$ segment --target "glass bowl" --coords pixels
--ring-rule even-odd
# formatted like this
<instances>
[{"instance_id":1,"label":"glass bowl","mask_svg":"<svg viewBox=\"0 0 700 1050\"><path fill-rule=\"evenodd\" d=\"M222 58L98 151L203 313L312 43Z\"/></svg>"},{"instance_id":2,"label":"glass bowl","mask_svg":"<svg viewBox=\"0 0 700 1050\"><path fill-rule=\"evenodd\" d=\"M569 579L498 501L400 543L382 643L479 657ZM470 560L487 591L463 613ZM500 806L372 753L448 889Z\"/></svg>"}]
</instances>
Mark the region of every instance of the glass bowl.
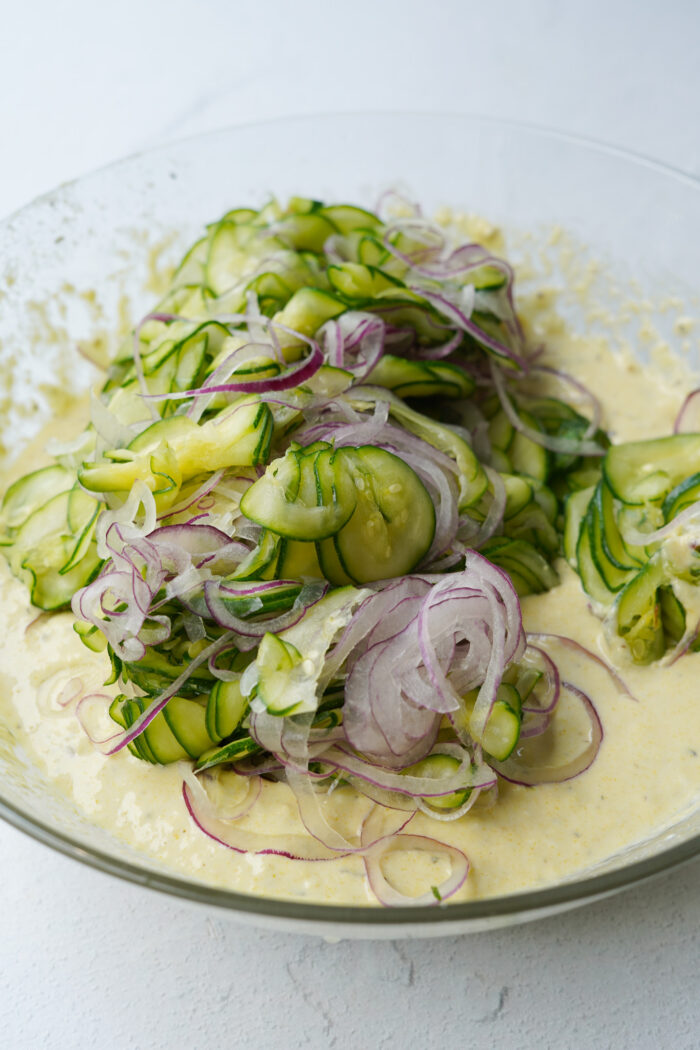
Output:
<instances>
[{"instance_id":1,"label":"glass bowl","mask_svg":"<svg viewBox=\"0 0 700 1050\"><path fill-rule=\"evenodd\" d=\"M230 208L294 194L371 204L389 187L405 189L430 214L442 204L476 213L505 228L535 268L545 266L549 283L563 280L556 260L534 247L554 243L553 228L566 230L570 263L595 260L598 275L614 274L615 281L599 280L595 292L601 303L624 287L640 301L697 303L697 278L700 273L700 182L621 151L533 128L473 116L377 114L304 117L235 128L169 145L126 159L44 196L4 222L0 242L0 364L2 368L5 442L13 453L36 433L53 409L49 388L85 389L93 378L89 365L75 353L75 341L109 340L127 311L133 320L148 310L155 297L148 287L153 263L171 263L204 225ZM646 880L700 854L700 808L675 825L571 880L512 895L430 908L393 908L323 905L250 896L179 877L90 823L0 727L0 816L38 840L80 861L130 881L215 908L256 924L339 937L425 936L481 930L556 913ZM667 311L660 307L659 327L669 326Z\"/></svg>"}]
</instances>

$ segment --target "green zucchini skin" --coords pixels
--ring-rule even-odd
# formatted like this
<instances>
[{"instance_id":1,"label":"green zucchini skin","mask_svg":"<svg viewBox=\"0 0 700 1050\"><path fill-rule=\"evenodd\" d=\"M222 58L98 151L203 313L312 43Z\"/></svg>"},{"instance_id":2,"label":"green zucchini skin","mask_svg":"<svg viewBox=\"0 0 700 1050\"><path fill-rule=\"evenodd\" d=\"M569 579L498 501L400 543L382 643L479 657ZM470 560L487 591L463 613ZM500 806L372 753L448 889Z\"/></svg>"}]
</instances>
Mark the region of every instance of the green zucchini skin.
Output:
<instances>
[{"instance_id":1,"label":"green zucchini skin","mask_svg":"<svg viewBox=\"0 0 700 1050\"><path fill-rule=\"evenodd\" d=\"M564 540L566 557L580 575L584 589L612 619L616 632L625 642L634 661L643 665L657 660L684 638L688 624L682 597L682 584L700 579L700 565L678 563L673 555L665 556L663 540L640 547L625 540L625 528L631 524L640 532L652 532L663 524L669 525L700 498L700 473L695 469L700 461L700 435L680 434L662 438L611 446L602 462L602 476L595 486L570 495L567 501ZM697 644L691 637L687 644L693 649Z\"/></svg>"},{"instance_id":2,"label":"green zucchini skin","mask_svg":"<svg viewBox=\"0 0 700 1050\"><path fill-rule=\"evenodd\" d=\"M323 574L336 586L352 581L359 584L403 575L415 569L430 548L435 531L435 508L424 484L407 464L387 450L372 446L332 449L323 443L323 447L291 448L283 459L273 462L264 476L245 492L240 509L252 520L296 546L285 546L279 571L287 564L294 573ZM318 557L308 549L305 564L291 562L293 552L301 557L304 544L318 543ZM334 556L322 543L329 540L333 540Z\"/></svg>"}]
</instances>

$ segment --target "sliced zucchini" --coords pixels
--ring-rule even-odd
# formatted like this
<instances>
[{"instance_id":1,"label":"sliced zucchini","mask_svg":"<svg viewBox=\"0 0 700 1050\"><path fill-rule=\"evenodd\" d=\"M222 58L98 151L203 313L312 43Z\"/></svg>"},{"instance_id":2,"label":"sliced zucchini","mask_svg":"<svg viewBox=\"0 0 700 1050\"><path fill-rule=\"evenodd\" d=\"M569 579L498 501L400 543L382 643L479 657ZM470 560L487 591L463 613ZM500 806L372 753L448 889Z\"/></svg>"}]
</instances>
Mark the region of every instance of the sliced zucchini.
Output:
<instances>
[{"instance_id":1,"label":"sliced zucchini","mask_svg":"<svg viewBox=\"0 0 700 1050\"><path fill-rule=\"evenodd\" d=\"M666 437L612 446L607 452L603 465L604 476L614 496L626 504L638 505L648 502L662 501L682 480L695 474L700 460L700 434L677 434Z\"/></svg>"},{"instance_id":2,"label":"sliced zucchini","mask_svg":"<svg viewBox=\"0 0 700 1050\"><path fill-rule=\"evenodd\" d=\"M272 462L263 476L248 489L241 500L241 510L247 517L273 532L286 538L312 542L334 535L350 518L355 508L356 492L343 454L325 448L312 455L304 455L301 451L292 449L283 457Z\"/></svg>"},{"instance_id":3,"label":"sliced zucchini","mask_svg":"<svg viewBox=\"0 0 700 1050\"><path fill-rule=\"evenodd\" d=\"M387 451L371 446L343 450L357 490L357 502L351 518L334 538L335 549L343 569L354 582L361 583L401 576L413 570L429 550L435 531L435 509L426 488L412 469L400 459Z\"/></svg>"},{"instance_id":4,"label":"sliced zucchini","mask_svg":"<svg viewBox=\"0 0 700 1050\"><path fill-rule=\"evenodd\" d=\"M248 709L248 698L241 693L240 682L236 680L218 681L211 691L208 698L205 716L206 730L213 741L221 741L231 736L239 726Z\"/></svg>"},{"instance_id":5,"label":"sliced zucchini","mask_svg":"<svg viewBox=\"0 0 700 1050\"><path fill-rule=\"evenodd\" d=\"M666 522L670 521L689 506L700 500L700 473L694 473L675 486L667 495L662 506L662 511Z\"/></svg>"},{"instance_id":6,"label":"sliced zucchini","mask_svg":"<svg viewBox=\"0 0 700 1050\"><path fill-rule=\"evenodd\" d=\"M263 702L271 714L280 715L288 714L297 707L298 702L290 689L290 672L302 662L302 657L296 647L274 634L266 633L259 646L256 658L259 675L257 690L257 695Z\"/></svg>"},{"instance_id":7,"label":"sliced zucchini","mask_svg":"<svg viewBox=\"0 0 700 1050\"><path fill-rule=\"evenodd\" d=\"M366 378L365 382L390 389L400 398L437 396L456 398L462 398L470 396L474 389L474 380L465 372L456 366L443 362L430 362L416 361L384 354Z\"/></svg>"},{"instance_id":8,"label":"sliced zucchini","mask_svg":"<svg viewBox=\"0 0 700 1050\"><path fill-rule=\"evenodd\" d=\"M497 696L490 713L480 742L488 755L499 761L503 761L513 752L519 740L522 718L522 704L519 692L513 684L503 682L498 687ZM468 727L478 694L477 688L465 696L465 715Z\"/></svg>"},{"instance_id":9,"label":"sliced zucchini","mask_svg":"<svg viewBox=\"0 0 700 1050\"><path fill-rule=\"evenodd\" d=\"M659 589L665 581L665 574L660 558L653 558L633 578L620 593L616 607L617 633L625 640L635 663L646 664L660 658L664 653L666 645L660 604L658 598Z\"/></svg>"},{"instance_id":10,"label":"sliced zucchini","mask_svg":"<svg viewBox=\"0 0 700 1050\"><path fill-rule=\"evenodd\" d=\"M174 501L180 483L203 472L210 472L230 466L255 466L266 459L272 434L273 418L269 406L252 395L243 395L220 413L201 425L185 416L175 416L155 423L140 434L126 451L114 450L113 456L119 455L121 461L86 464L78 474L81 486L93 492L129 492L137 479L144 480L154 492L165 492L175 488L169 503Z\"/></svg>"},{"instance_id":11,"label":"sliced zucchini","mask_svg":"<svg viewBox=\"0 0 700 1050\"><path fill-rule=\"evenodd\" d=\"M249 756L260 753L263 749L250 736L244 735L221 746L204 753L196 764L195 769L199 772L227 763L239 761Z\"/></svg>"},{"instance_id":12,"label":"sliced zucchini","mask_svg":"<svg viewBox=\"0 0 700 1050\"><path fill-rule=\"evenodd\" d=\"M42 506L55 497L70 490L75 482L75 474L66 468L57 464L31 472L16 481L6 490L0 509L0 523L6 530L15 530Z\"/></svg>"},{"instance_id":13,"label":"sliced zucchini","mask_svg":"<svg viewBox=\"0 0 700 1050\"><path fill-rule=\"evenodd\" d=\"M605 606L610 605L614 601L615 595L607 585L593 560L590 543L590 532L585 519L581 525L576 548L576 557L578 570L584 590L598 603Z\"/></svg>"},{"instance_id":14,"label":"sliced zucchini","mask_svg":"<svg viewBox=\"0 0 700 1050\"><path fill-rule=\"evenodd\" d=\"M472 506L481 498L488 486L488 479L478 459L465 439L446 424L440 423L414 410L396 397L391 397L389 401L390 413L402 426L431 445L454 459L459 472L458 479L460 492L459 499L460 511ZM358 400L361 404L362 393L358 391Z\"/></svg>"},{"instance_id":15,"label":"sliced zucchini","mask_svg":"<svg viewBox=\"0 0 700 1050\"><path fill-rule=\"evenodd\" d=\"M442 754L433 754L401 770L406 775L431 779L436 781L435 786L438 790L440 780L454 777L461 765L460 760L453 756ZM439 809L454 809L462 805L469 798L472 788L466 787L462 790L454 791L445 795L436 795L426 796L426 800L430 806Z\"/></svg>"},{"instance_id":16,"label":"sliced zucchini","mask_svg":"<svg viewBox=\"0 0 700 1050\"><path fill-rule=\"evenodd\" d=\"M134 741L134 749L138 756L159 764L168 764L185 759L196 759L214 744L207 731L205 719L205 708L197 701L174 696ZM110 716L119 724L128 729L145 708L143 698L137 701L118 696L110 707Z\"/></svg>"},{"instance_id":17,"label":"sliced zucchini","mask_svg":"<svg viewBox=\"0 0 700 1050\"><path fill-rule=\"evenodd\" d=\"M578 561L577 548L581 526L594 492L594 487L589 487L569 494L566 499L565 506L565 522L563 538L564 555L571 566L578 571Z\"/></svg>"}]
</instances>

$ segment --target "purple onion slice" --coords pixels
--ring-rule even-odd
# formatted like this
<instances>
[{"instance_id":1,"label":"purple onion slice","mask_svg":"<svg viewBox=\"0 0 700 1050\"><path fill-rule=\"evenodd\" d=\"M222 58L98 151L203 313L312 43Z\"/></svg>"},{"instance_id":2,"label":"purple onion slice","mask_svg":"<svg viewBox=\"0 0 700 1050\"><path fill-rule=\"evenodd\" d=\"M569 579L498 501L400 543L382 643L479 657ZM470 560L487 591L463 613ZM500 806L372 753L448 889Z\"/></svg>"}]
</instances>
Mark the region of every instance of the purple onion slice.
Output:
<instances>
[{"instance_id":1,"label":"purple onion slice","mask_svg":"<svg viewBox=\"0 0 700 1050\"><path fill-rule=\"evenodd\" d=\"M521 740L513 755L504 762L491 761L490 765L501 776L512 783L527 786L558 783L573 779L589 768L597 756L604 736L602 724L596 709L589 697L582 691L570 683L562 682L562 698L567 694L581 709L586 730L579 730L580 746L575 755L559 764L547 761L547 748L553 743L550 734L531 740ZM558 716L562 713L559 705Z\"/></svg>"}]
</instances>

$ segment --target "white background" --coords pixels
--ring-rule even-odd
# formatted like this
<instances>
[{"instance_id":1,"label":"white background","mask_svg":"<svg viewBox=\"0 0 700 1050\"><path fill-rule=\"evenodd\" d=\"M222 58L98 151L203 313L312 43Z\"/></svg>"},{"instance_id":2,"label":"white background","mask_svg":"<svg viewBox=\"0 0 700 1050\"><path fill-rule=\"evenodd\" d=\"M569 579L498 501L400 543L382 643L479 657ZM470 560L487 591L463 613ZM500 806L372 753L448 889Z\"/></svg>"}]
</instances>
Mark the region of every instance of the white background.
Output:
<instances>
[{"instance_id":1,"label":"white background","mask_svg":"<svg viewBox=\"0 0 700 1050\"><path fill-rule=\"evenodd\" d=\"M697 926L700 915L699 866L690 866L643 888L559 918L501 932L427 942L327 944L298 936L259 933L196 907L183 905L80 867L3 826L0 830L0 1046L24 1050L200 1048L226 1044L260 1050L294 1047L520 1048L700 1047ZM487 3L470 0L355 0L349 5L303 0L240 4L237 0L123 0L109 5L87 0L3 2L0 35L0 217L63 180L152 144L220 126L294 113L371 109L471 111L526 120L624 146L700 176L700 5L694 0L567 3L563 0Z\"/></svg>"}]
</instances>

